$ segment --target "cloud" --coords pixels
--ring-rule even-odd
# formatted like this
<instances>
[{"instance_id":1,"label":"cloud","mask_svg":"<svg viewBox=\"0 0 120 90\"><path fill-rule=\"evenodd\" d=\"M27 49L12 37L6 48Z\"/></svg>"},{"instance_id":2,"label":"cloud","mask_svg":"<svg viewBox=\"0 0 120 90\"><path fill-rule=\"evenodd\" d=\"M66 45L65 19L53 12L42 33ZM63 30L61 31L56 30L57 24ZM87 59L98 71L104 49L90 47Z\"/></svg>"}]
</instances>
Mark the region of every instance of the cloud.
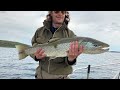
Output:
<instances>
[{"instance_id":1,"label":"cloud","mask_svg":"<svg viewBox=\"0 0 120 90\"><path fill-rule=\"evenodd\" d=\"M114 49L120 51L120 48L118 48L120 45L120 12L118 11L114 12L116 11L78 11L80 12L76 11L72 11L74 12L71 12L71 21L69 25L70 28L74 31L76 35L81 36L85 36L94 38L107 43L110 44L111 49Z\"/></svg>"},{"instance_id":2,"label":"cloud","mask_svg":"<svg viewBox=\"0 0 120 90\"><path fill-rule=\"evenodd\" d=\"M81 36L86 36L94 38L105 42L110 44L113 48L115 48L120 46L120 11L70 11L70 15L71 21L70 19L69 27L76 35ZM13 40L21 42L28 43L30 44L32 36L33 36L37 28L42 26L43 25L43 21L46 17L47 11L0 11L0 39L4 39ZM116 48L118 49L120 48Z\"/></svg>"},{"instance_id":3,"label":"cloud","mask_svg":"<svg viewBox=\"0 0 120 90\"><path fill-rule=\"evenodd\" d=\"M42 25L42 22L45 17L45 16L47 12L45 11L6 11L4 12L0 12L0 37L1 39L5 38L6 39L10 39L10 40L12 39L21 41L25 41L24 40L20 40L20 38L29 39L27 38L31 39L33 35L33 34L38 27Z\"/></svg>"},{"instance_id":4,"label":"cloud","mask_svg":"<svg viewBox=\"0 0 120 90\"><path fill-rule=\"evenodd\" d=\"M118 11L72 11L70 12L71 16L71 21L78 23L76 24L85 23L102 23L105 22L103 23L115 22L113 21L118 22L120 21L120 12Z\"/></svg>"}]
</instances>

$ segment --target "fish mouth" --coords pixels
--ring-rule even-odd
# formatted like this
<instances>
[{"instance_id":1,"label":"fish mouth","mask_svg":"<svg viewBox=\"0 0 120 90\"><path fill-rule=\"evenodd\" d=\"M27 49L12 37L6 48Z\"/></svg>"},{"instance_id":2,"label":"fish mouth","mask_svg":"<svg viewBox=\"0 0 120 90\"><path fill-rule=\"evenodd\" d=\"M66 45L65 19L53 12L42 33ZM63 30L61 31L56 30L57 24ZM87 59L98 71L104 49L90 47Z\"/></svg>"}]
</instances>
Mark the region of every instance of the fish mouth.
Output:
<instances>
[{"instance_id":1,"label":"fish mouth","mask_svg":"<svg viewBox=\"0 0 120 90\"><path fill-rule=\"evenodd\" d=\"M108 51L109 49L109 47L106 47L102 48L102 50Z\"/></svg>"},{"instance_id":2,"label":"fish mouth","mask_svg":"<svg viewBox=\"0 0 120 90\"><path fill-rule=\"evenodd\" d=\"M98 48L104 51L108 51L109 49L108 45L107 47L101 47L103 46L100 47Z\"/></svg>"}]
</instances>

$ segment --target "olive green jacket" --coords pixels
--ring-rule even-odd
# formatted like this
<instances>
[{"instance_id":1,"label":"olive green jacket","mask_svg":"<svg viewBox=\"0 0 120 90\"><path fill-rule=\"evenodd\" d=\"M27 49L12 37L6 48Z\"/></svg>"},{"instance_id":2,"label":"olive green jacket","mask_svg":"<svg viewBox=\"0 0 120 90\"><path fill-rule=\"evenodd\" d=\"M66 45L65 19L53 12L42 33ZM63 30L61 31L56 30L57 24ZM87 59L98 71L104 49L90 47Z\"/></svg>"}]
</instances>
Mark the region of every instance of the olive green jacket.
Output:
<instances>
[{"instance_id":1,"label":"olive green jacket","mask_svg":"<svg viewBox=\"0 0 120 90\"><path fill-rule=\"evenodd\" d=\"M67 25L64 23L61 27L56 30L54 34L52 34L52 32L50 30L50 22L46 21L45 22L44 20L43 25L45 25L37 29L32 39L32 45L35 46L38 44L42 44L47 42L51 39L58 38L73 37L76 36L72 31L68 29ZM64 57L63 59L63 57L50 60L49 61L49 57L47 57L39 61L40 68L41 67L43 68L41 69L51 74L58 75L67 75L71 73L72 73L72 66L69 64L68 63L67 57ZM34 58L35 60L35 56L31 55L33 59Z\"/></svg>"}]
</instances>

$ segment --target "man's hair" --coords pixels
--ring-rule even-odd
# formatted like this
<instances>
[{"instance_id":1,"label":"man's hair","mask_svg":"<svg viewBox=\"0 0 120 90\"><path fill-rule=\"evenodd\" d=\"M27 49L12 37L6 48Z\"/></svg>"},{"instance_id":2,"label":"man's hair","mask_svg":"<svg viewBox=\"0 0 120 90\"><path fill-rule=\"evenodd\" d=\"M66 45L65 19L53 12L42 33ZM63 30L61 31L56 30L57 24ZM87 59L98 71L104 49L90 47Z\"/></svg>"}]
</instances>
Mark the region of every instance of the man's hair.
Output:
<instances>
[{"instance_id":1,"label":"man's hair","mask_svg":"<svg viewBox=\"0 0 120 90\"><path fill-rule=\"evenodd\" d=\"M64 21L66 24L67 26L70 21L70 15L68 11L66 11L65 16L65 20ZM48 11L48 14L46 16L46 20L48 21L52 21L52 19L51 15L50 15L52 11Z\"/></svg>"}]
</instances>

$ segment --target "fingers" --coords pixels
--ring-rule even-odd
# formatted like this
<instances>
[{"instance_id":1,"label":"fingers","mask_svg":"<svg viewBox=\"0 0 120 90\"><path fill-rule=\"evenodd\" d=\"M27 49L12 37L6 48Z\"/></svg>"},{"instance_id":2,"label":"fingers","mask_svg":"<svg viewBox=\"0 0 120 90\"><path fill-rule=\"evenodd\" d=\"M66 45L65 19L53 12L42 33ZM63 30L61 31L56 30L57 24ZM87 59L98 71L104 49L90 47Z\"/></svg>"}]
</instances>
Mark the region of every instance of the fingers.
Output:
<instances>
[{"instance_id":1,"label":"fingers","mask_svg":"<svg viewBox=\"0 0 120 90\"><path fill-rule=\"evenodd\" d=\"M45 51L44 50L40 48L40 49L37 50L34 55L35 55L37 59L41 59L45 57L46 55L44 53Z\"/></svg>"},{"instance_id":2,"label":"fingers","mask_svg":"<svg viewBox=\"0 0 120 90\"><path fill-rule=\"evenodd\" d=\"M69 58L73 58L73 59L79 56L83 51L84 47L82 46L79 47L79 45L78 41L74 41L76 42L71 42L70 47L68 52L67 50L67 54Z\"/></svg>"},{"instance_id":3,"label":"fingers","mask_svg":"<svg viewBox=\"0 0 120 90\"><path fill-rule=\"evenodd\" d=\"M79 49L78 45L78 41L75 41L74 44L74 55L77 56L78 56L78 47Z\"/></svg>"},{"instance_id":4,"label":"fingers","mask_svg":"<svg viewBox=\"0 0 120 90\"><path fill-rule=\"evenodd\" d=\"M74 56L74 43L73 41L70 45L69 51L69 55L72 56Z\"/></svg>"},{"instance_id":5,"label":"fingers","mask_svg":"<svg viewBox=\"0 0 120 90\"><path fill-rule=\"evenodd\" d=\"M78 41L74 41L76 42L72 42L70 45L69 52L69 54L73 56L77 56L78 54L78 49L79 51L78 46Z\"/></svg>"},{"instance_id":6,"label":"fingers","mask_svg":"<svg viewBox=\"0 0 120 90\"><path fill-rule=\"evenodd\" d=\"M47 56L45 54L41 54L43 55L39 58L42 59Z\"/></svg>"},{"instance_id":7,"label":"fingers","mask_svg":"<svg viewBox=\"0 0 120 90\"><path fill-rule=\"evenodd\" d=\"M76 40L75 42L71 42L70 47L68 52L67 50L68 60L70 61L74 60L78 55L78 42Z\"/></svg>"},{"instance_id":8,"label":"fingers","mask_svg":"<svg viewBox=\"0 0 120 90\"><path fill-rule=\"evenodd\" d=\"M80 46L78 53L79 55L84 51L84 47L82 46Z\"/></svg>"}]
</instances>

